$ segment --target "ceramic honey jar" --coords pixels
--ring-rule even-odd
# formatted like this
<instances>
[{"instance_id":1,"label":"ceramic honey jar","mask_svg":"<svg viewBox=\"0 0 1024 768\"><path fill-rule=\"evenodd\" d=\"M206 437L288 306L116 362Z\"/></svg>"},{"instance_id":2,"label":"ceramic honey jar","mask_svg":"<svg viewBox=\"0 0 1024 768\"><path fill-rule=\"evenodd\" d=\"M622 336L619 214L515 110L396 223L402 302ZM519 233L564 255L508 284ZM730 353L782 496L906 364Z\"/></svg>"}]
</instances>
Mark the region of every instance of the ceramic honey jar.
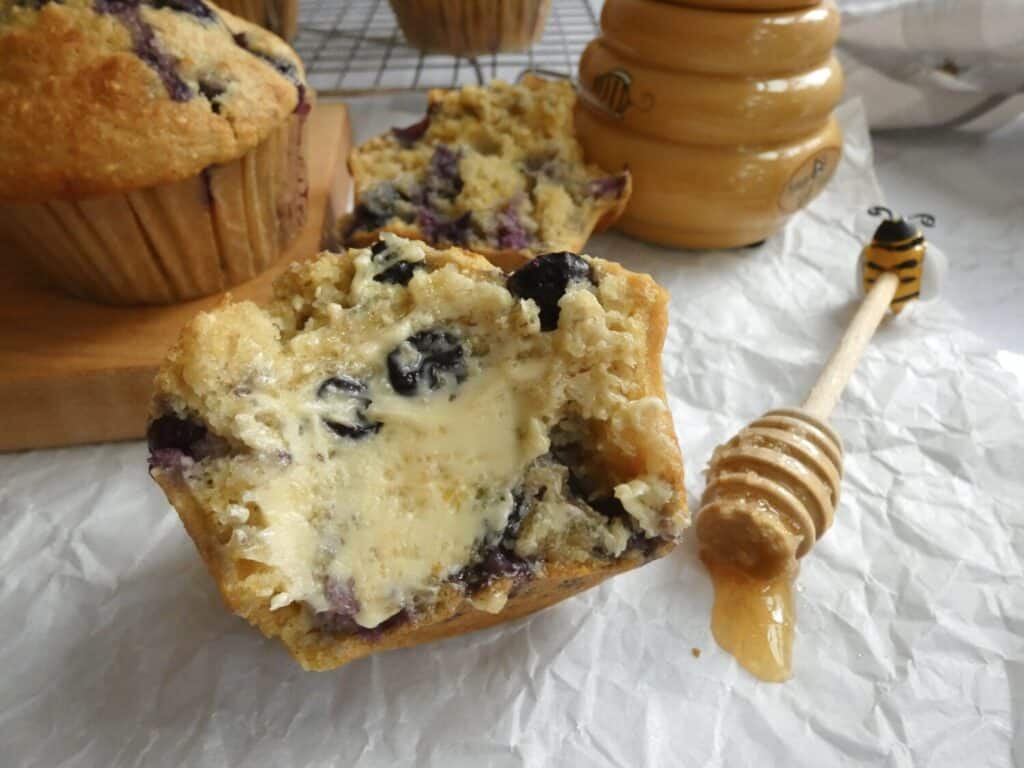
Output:
<instances>
[{"instance_id":1,"label":"ceramic honey jar","mask_svg":"<svg viewBox=\"0 0 1024 768\"><path fill-rule=\"evenodd\" d=\"M838 34L839 14L832 2L809 3L799 0L607 0L601 15L602 35L590 43L580 60L576 127L589 159L606 168L628 167L633 173L634 193L618 227L629 234L661 244L694 248L736 247L760 242L782 227L788 217L818 194L832 176L841 155L842 137L832 111L842 95L843 77L832 49Z\"/></svg>"}]
</instances>

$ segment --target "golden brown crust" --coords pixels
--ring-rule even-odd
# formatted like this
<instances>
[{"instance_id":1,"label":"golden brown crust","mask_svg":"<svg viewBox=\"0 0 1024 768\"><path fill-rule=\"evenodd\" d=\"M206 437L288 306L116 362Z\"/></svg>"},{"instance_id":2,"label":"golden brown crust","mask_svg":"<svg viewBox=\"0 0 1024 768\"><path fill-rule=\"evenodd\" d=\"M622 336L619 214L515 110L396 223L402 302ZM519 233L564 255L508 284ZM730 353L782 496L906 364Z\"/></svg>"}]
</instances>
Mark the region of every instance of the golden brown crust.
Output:
<instances>
[{"instance_id":1,"label":"golden brown crust","mask_svg":"<svg viewBox=\"0 0 1024 768\"><path fill-rule=\"evenodd\" d=\"M288 46L266 31L208 4L208 20L167 6L139 5L134 16L97 12L95 3L79 0L45 4L39 10L0 0L0 143L0 201L36 202L54 198L78 198L178 181L196 175L205 167L237 159L261 142L298 107L300 96L295 82L235 40L241 34L245 45L290 66L299 81L304 77L300 60ZM166 63L165 77L139 53L146 46ZM166 81L181 82L177 101Z\"/></svg>"}]
</instances>

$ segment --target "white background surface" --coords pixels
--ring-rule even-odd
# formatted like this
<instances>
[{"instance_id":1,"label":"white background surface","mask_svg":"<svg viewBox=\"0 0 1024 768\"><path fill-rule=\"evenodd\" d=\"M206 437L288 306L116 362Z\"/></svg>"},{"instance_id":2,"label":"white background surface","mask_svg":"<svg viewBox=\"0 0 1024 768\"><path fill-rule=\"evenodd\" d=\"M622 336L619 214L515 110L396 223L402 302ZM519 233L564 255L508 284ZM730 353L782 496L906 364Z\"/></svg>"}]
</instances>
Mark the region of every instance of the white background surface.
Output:
<instances>
[{"instance_id":1,"label":"white background surface","mask_svg":"<svg viewBox=\"0 0 1024 768\"><path fill-rule=\"evenodd\" d=\"M878 161L889 204L903 210L929 210L940 220L932 235L952 262L947 301L907 314L880 330L834 418L848 449L843 497L836 525L806 561L800 581L794 679L783 685L757 684L714 645L707 625L712 593L690 542L668 558L531 618L499 629L363 660L334 673L303 673L279 647L227 614L182 528L145 472L145 451L139 442L0 456L0 670L0 766L222 765L629 766L863 765L1006 766L1024 761L1024 518L1021 511L1024 428L1023 304L1023 135L994 139L917 136L882 140ZM665 360L671 404L687 462L689 491L696 497L709 450L769 407L798 403L853 310L852 272L858 249L876 222L856 214L879 199L862 124L847 111L848 156L829 190L784 233L757 251L697 256L644 247L619 236L600 237L590 250L653 273L673 291L672 319ZM387 100L353 107L360 136L409 120Z\"/></svg>"}]
</instances>

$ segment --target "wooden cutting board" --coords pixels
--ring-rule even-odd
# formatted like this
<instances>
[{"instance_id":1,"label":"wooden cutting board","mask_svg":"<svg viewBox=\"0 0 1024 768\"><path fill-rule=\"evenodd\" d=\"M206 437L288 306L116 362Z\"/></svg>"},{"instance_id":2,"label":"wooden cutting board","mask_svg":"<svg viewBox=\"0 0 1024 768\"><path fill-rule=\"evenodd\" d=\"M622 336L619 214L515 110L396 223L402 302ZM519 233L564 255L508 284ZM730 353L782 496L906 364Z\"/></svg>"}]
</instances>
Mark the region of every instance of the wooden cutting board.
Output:
<instances>
[{"instance_id":1,"label":"wooden cutting board","mask_svg":"<svg viewBox=\"0 0 1024 768\"><path fill-rule=\"evenodd\" d=\"M197 312L221 303L224 293L172 306L121 308L101 305L66 296L40 282L40 277L0 261L0 451L16 450L138 438L143 437L155 369L187 320ZM308 223L281 262L259 277L229 291L233 298L260 301L270 296L272 280L292 261L310 257L319 251L324 218L346 209L349 183L345 161L351 140L347 112L342 104L319 104L310 115L307 134L310 190Z\"/></svg>"}]
</instances>

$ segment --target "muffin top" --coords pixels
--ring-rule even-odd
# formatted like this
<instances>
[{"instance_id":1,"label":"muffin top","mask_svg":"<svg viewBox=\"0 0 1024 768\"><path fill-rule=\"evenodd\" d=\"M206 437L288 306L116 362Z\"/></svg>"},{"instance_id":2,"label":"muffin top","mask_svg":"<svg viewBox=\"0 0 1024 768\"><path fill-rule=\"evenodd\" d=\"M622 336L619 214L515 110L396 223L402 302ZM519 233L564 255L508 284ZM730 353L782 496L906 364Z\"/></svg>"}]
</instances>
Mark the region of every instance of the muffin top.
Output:
<instances>
[{"instance_id":1,"label":"muffin top","mask_svg":"<svg viewBox=\"0 0 1024 768\"><path fill-rule=\"evenodd\" d=\"M308 112L303 68L294 51L276 36L201 0L0 0L0 189L0 201L35 202L55 198L76 199L177 181L200 173L205 167L237 159L263 140L291 114Z\"/></svg>"}]
</instances>

